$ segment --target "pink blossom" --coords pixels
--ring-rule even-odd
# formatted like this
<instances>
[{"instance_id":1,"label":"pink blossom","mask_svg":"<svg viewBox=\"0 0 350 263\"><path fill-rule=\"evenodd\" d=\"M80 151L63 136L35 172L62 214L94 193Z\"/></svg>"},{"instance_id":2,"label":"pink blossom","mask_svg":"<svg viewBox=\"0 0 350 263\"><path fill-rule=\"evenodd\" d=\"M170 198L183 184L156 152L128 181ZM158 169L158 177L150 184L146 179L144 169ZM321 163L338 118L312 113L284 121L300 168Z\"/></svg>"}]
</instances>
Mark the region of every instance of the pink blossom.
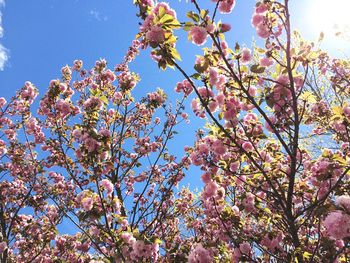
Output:
<instances>
[{"instance_id":1,"label":"pink blossom","mask_svg":"<svg viewBox=\"0 0 350 263\"><path fill-rule=\"evenodd\" d=\"M1 241L3 242L0 242L0 254L2 254L7 248L7 243L5 241Z\"/></svg>"},{"instance_id":2,"label":"pink blossom","mask_svg":"<svg viewBox=\"0 0 350 263\"><path fill-rule=\"evenodd\" d=\"M166 14L168 14L174 17L175 18L176 18L176 14L175 10L171 9L168 4L164 2L161 2L159 3L155 6L154 11L155 13L159 13L160 8L163 8L165 10Z\"/></svg>"},{"instance_id":3,"label":"pink blossom","mask_svg":"<svg viewBox=\"0 0 350 263\"><path fill-rule=\"evenodd\" d=\"M267 26L260 26L257 30L257 35L262 38L268 38L270 35L270 31Z\"/></svg>"},{"instance_id":4,"label":"pink blossom","mask_svg":"<svg viewBox=\"0 0 350 263\"><path fill-rule=\"evenodd\" d=\"M224 104L225 100L225 95L221 93L219 94L215 97L215 101L217 101L217 103L221 106Z\"/></svg>"},{"instance_id":5,"label":"pink blossom","mask_svg":"<svg viewBox=\"0 0 350 263\"><path fill-rule=\"evenodd\" d=\"M152 26L150 30L146 33L146 38L151 44L152 45L156 45L164 42L165 40L165 32L161 27L157 26Z\"/></svg>"},{"instance_id":6,"label":"pink blossom","mask_svg":"<svg viewBox=\"0 0 350 263\"><path fill-rule=\"evenodd\" d=\"M86 197L82 199L81 202L82 206L85 211L90 211L93 207L93 198L89 197Z\"/></svg>"},{"instance_id":7,"label":"pink blossom","mask_svg":"<svg viewBox=\"0 0 350 263\"><path fill-rule=\"evenodd\" d=\"M56 108L59 112L63 118L70 114L71 110L71 107L69 102L65 100L61 99L59 99L56 104Z\"/></svg>"},{"instance_id":8,"label":"pink blossom","mask_svg":"<svg viewBox=\"0 0 350 263\"><path fill-rule=\"evenodd\" d=\"M226 148L222 141L219 139L218 139L214 141L212 145L213 151L218 155L222 155L226 152Z\"/></svg>"},{"instance_id":9,"label":"pink blossom","mask_svg":"<svg viewBox=\"0 0 350 263\"><path fill-rule=\"evenodd\" d=\"M235 180L236 186L241 187L243 187L246 182L246 177L245 175L241 175L237 177L236 178Z\"/></svg>"},{"instance_id":10,"label":"pink blossom","mask_svg":"<svg viewBox=\"0 0 350 263\"><path fill-rule=\"evenodd\" d=\"M67 65L61 68L61 72L63 76L68 77L72 74L72 72L69 66Z\"/></svg>"},{"instance_id":11,"label":"pink blossom","mask_svg":"<svg viewBox=\"0 0 350 263\"><path fill-rule=\"evenodd\" d=\"M264 67L268 67L272 65L273 65L274 62L270 59L266 57L262 58L260 60L260 65Z\"/></svg>"},{"instance_id":12,"label":"pink blossom","mask_svg":"<svg viewBox=\"0 0 350 263\"><path fill-rule=\"evenodd\" d=\"M253 144L249 142L245 142L242 144L242 148L247 152L252 152L254 149L253 145L251 145Z\"/></svg>"},{"instance_id":13,"label":"pink blossom","mask_svg":"<svg viewBox=\"0 0 350 263\"><path fill-rule=\"evenodd\" d=\"M7 102L5 98L4 97L0 97L0 108L2 108Z\"/></svg>"},{"instance_id":14,"label":"pink blossom","mask_svg":"<svg viewBox=\"0 0 350 263\"><path fill-rule=\"evenodd\" d=\"M193 99L191 102L191 107L193 111L196 115L197 116L201 118L205 118L206 114L205 116L205 111L201 107L199 102L197 101L199 100Z\"/></svg>"},{"instance_id":15,"label":"pink blossom","mask_svg":"<svg viewBox=\"0 0 350 263\"><path fill-rule=\"evenodd\" d=\"M201 178L204 183L207 184L210 182L211 182L211 177L210 173L206 172L202 174Z\"/></svg>"},{"instance_id":16,"label":"pink blossom","mask_svg":"<svg viewBox=\"0 0 350 263\"><path fill-rule=\"evenodd\" d=\"M37 96L38 95L38 91L31 82L27 81L24 86L21 93L21 98L28 101L31 104Z\"/></svg>"},{"instance_id":17,"label":"pink blossom","mask_svg":"<svg viewBox=\"0 0 350 263\"><path fill-rule=\"evenodd\" d=\"M211 256L209 251L202 246L203 245L199 243L193 248L192 249L188 257L188 262L191 263L208 263L212 262L212 256Z\"/></svg>"},{"instance_id":18,"label":"pink blossom","mask_svg":"<svg viewBox=\"0 0 350 263\"><path fill-rule=\"evenodd\" d=\"M248 91L249 95L253 97L256 96L257 91L256 87L250 86L252 87L249 87Z\"/></svg>"},{"instance_id":19,"label":"pink blossom","mask_svg":"<svg viewBox=\"0 0 350 263\"><path fill-rule=\"evenodd\" d=\"M247 48L245 48L242 50L241 61L244 65L245 64L249 63L252 58L251 51Z\"/></svg>"},{"instance_id":20,"label":"pink blossom","mask_svg":"<svg viewBox=\"0 0 350 263\"><path fill-rule=\"evenodd\" d=\"M83 65L83 64L82 60L74 60L73 65L74 63L73 68L73 70L78 71L80 71L82 69Z\"/></svg>"},{"instance_id":21,"label":"pink blossom","mask_svg":"<svg viewBox=\"0 0 350 263\"><path fill-rule=\"evenodd\" d=\"M110 82L114 82L116 79L116 75L109 69L105 71L104 74Z\"/></svg>"},{"instance_id":22,"label":"pink blossom","mask_svg":"<svg viewBox=\"0 0 350 263\"><path fill-rule=\"evenodd\" d=\"M282 239L282 235L278 235L277 237L270 239L269 235L265 235L261 242L261 246L262 245L268 248L269 251L274 252L275 252L276 249L280 248L280 244L279 244Z\"/></svg>"},{"instance_id":23,"label":"pink blossom","mask_svg":"<svg viewBox=\"0 0 350 263\"><path fill-rule=\"evenodd\" d=\"M0 140L0 155L6 154L7 152L6 143L2 140Z\"/></svg>"},{"instance_id":24,"label":"pink blossom","mask_svg":"<svg viewBox=\"0 0 350 263\"><path fill-rule=\"evenodd\" d=\"M136 240L132 235L131 233L127 232L123 232L121 235L121 239L125 242L131 244L135 242Z\"/></svg>"},{"instance_id":25,"label":"pink blossom","mask_svg":"<svg viewBox=\"0 0 350 263\"><path fill-rule=\"evenodd\" d=\"M259 13L263 13L267 11L268 9L266 5L262 3L260 3L259 6L256 7L255 12L261 14Z\"/></svg>"},{"instance_id":26,"label":"pink blossom","mask_svg":"<svg viewBox=\"0 0 350 263\"><path fill-rule=\"evenodd\" d=\"M84 142L85 148L86 146L89 153L96 151L98 147L101 144L94 139L90 137L89 137L85 139Z\"/></svg>"},{"instance_id":27,"label":"pink blossom","mask_svg":"<svg viewBox=\"0 0 350 263\"><path fill-rule=\"evenodd\" d=\"M102 128L99 132L99 134L105 137L110 137L111 135L110 131L108 129L104 128Z\"/></svg>"},{"instance_id":28,"label":"pink blossom","mask_svg":"<svg viewBox=\"0 0 350 263\"><path fill-rule=\"evenodd\" d=\"M257 27L261 24L262 24L265 18L263 15L259 14L257 14L255 13L252 18L252 22L251 20L253 26L256 27Z\"/></svg>"},{"instance_id":29,"label":"pink blossom","mask_svg":"<svg viewBox=\"0 0 350 263\"><path fill-rule=\"evenodd\" d=\"M231 256L231 262L234 263L239 263L240 261L240 257L241 259L242 255L239 249L240 248L235 248Z\"/></svg>"},{"instance_id":30,"label":"pink blossom","mask_svg":"<svg viewBox=\"0 0 350 263\"><path fill-rule=\"evenodd\" d=\"M348 195L343 195L338 197L337 197L336 201L336 205L343 208L349 212L350 212L350 196Z\"/></svg>"},{"instance_id":31,"label":"pink blossom","mask_svg":"<svg viewBox=\"0 0 350 263\"><path fill-rule=\"evenodd\" d=\"M212 197L216 194L217 191L219 186L218 185L216 182L212 181L211 181L206 185L204 193L205 199L208 199Z\"/></svg>"},{"instance_id":32,"label":"pink blossom","mask_svg":"<svg viewBox=\"0 0 350 263\"><path fill-rule=\"evenodd\" d=\"M343 108L344 115L349 119L350 119L350 107L348 106L347 106Z\"/></svg>"},{"instance_id":33,"label":"pink blossom","mask_svg":"<svg viewBox=\"0 0 350 263\"><path fill-rule=\"evenodd\" d=\"M232 172L236 172L239 167L239 163L237 160L236 162L232 162L230 165L230 171Z\"/></svg>"},{"instance_id":34,"label":"pink blossom","mask_svg":"<svg viewBox=\"0 0 350 263\"><path fill-rule=\"evenodd\" d=\"M243 199L242 204L245 208L245 209L247 212L251 212L254 211L255 207L254 208L255 202L255 196L251 193L247 193L246 197L247 198Z\"/></svg>"},{"instance_id":35,"label":"pink blossom","mask_svg":"<svg viewBox=\"0 0 350 263\"><path fill-rule=\"evenodd\" d=\"M105 189L106 189L108 195L112 193L114 188L113 185L110 180L106 179L102 179L104 180L101 180L100 185Z\"/></svg>"},{"instance_id":36,"label":"pink blossom","mask_svg":"<svg viewBox=\"0 0 350 263\"><path fill-rule=\"evenodd\" d=\"M208 24L206 27L207 32L211 34L214 33L215 29L215 28L214 24Z\"/></svg>"},{"instance_id":37,"label":"pink blossom","mask_svg":"<svg viewBox=\"0 0 350 263\"><path fill-rule=\"evenodd\" d=\"M218 74L216 69L212 67L210 67L209 72L209 77L210 85L213 86L218 82Z\"/></svg>"},{"instance_id":38,"label":"pink blossom","mask_svg":"<svg viewBox=\"0 0 350 263\"><path fill-rule=\"evenodd\" d=\"M227 14L231 13L235 5L235 0L222 0L219 4L219 11L223 14Z\"/></svg>"},{"instance_id":39,"label":"pink blossom","mask_svg":"<svg viewBox=\"0 0 350 263\"><path fill-rule=\"evenodd\" d=\"M329 236L335 239L342 239L350 236L350 215L344 213L340 211L335 211L333 212L332 212L327 216L323 222L323 224L326 228Z\"/></svg>"},{"instance_id":40,"label":"pink blossom","mask_svg":"<svg viewBox=\"0 0 350 263\"><path fill-rule=\"evenodd\" d=\"M103 106L103 104L101 100L99 98L95 97L91 97L85 101L83 105L86 110L91 109L96 109L101 110Z\"/></svg>"},{"instance_id":41,"label":"pink blossom","mask_svg":"<svg viewBox=\"0 0 350 263\"><path fill-rule=\"evenodd\" d=\"M239 245L239 248L242 254L246 255L250 255L251 251L251 247L249 243L247 242L243 242L243 243Z\"/></svg>"},{"instance_id":42,"label":"pink blossom","mask_svg":"<svg viewBox=\"0 0 350 263\"><path fill-rule=\"evenodd\" d=\"M231 25L227 23L222 23L220 29L221 32L223 33L227 32L231 30Z\"/></svg>"},{"instance_id":43,"label":"pink blossom","mask_svg":"<svg viewBox=\"0 0 350 263\"><path fill-rule=\"evenodd\" d=\"M258 36L259 36L262 38L268 38L270 34L270 31L267 24L267 19L264 14L263 16L261 13L257 13L257 12L253 14L252 21L251 21L257 32Z\"/></svg>"},{"instance_id":44,"label":"pink blossom","mask_svg":"<svg viewBox=\"0 0 350 263\"><path fill-rule=\"evenodd\" d=\"M137 240L133 245L133 250L134 250L133 252L139 257L143 257L145 252L145 245L144 241L140 240Z\"/></svg>"},{"instance_id":45,"label":"pink blossom","mask_svg":"<svg viewBox=\"0 0 350 263\"><path fill-rule=\"evenodd\" d=\"M214 94L212 90L206 87L199 87L198 90L199 95L203 98L215 97L214 96Z\"/></svg>"},{"instance_id":46,"label":"pink blossom","mask_svg":"<svg viewBox=\"0 0 350 263\"><path fill-rule=\"evenodd\" d=\"M203 45L206 41L208 35L207 31L204 27L198 26L193 26L190 31L189 33L192 39L192 42L197 45Z\"/></svg>"},{"instance_id":47,"label":"pink blossom","mask_svg":"<svg viewBox=\"0 0 350 263\"><path fill-rule=\"evenodd\" d=\"M188 80L184 80L181 82L177 83L176 88L175 86L175 91L179 93L182 92L187 96L192 93L193 89L192 85L191 84Z\"/></svg>"}]
</instances>

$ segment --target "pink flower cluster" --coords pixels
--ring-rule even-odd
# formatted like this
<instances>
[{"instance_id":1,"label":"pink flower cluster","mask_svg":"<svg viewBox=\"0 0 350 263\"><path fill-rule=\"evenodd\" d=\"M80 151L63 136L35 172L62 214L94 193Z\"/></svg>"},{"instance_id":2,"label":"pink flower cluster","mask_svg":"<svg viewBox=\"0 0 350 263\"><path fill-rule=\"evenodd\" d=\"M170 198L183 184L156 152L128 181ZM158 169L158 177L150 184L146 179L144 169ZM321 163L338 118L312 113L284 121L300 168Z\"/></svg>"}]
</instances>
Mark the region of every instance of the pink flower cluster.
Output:
<instances>
[{"instance_id":1,"label":"pink flower cluster","mask_svg":"<svg viewBox=\"0 0 350 263\"><path fill-rule=\"evenodd\" d=\"M152 92L147 94L147 97L151 105L157 107L163 104L164 103L166 98L164 92L160 89L159 88L156 92Z\"/></svg>"},{"instance_id":2,"label":"pink flower cluster","mask_svg":"<svg viewBox=\"0 0 350 263\"><path fill-rule=\"evenodd\" d=\"M4 97L0 97L0 108L2 108L7 102L5 98Z\"/></svg>"},{"instance_id":3,"label":"pink flower cluster","mask_svg":"<svg viewBox=\"0 0 350 263\"><path fill-rule=\"evenodd\" d=\"M32 104L34 100L37 96L38 95L38 91L31 82L27 81L20 94L20 97L24 100L28 101L29 104Z\"/></svg>"},{"instance_id":4,"label":"pink flower cluster","mask_svg":"<svg viewBox=\"0 0 350 263\"><path fill-rule=\"evenodd\" d=\"M257 32L258 36L259 36L262 38L268 38L270 35L270 30L269 28L267 19L265 14L267 10L268 10L266 5L262 3L260 3L256 8L252 18L252 24L255 28Z\"/></svg>"},{"instance_id":5,"label":"pink flower cluster","mask_svg":"<svg viewBox=\"0 0 350 263\"><path fill-rule=\"evenodd\" d=\"M327 216L323 222L323 224L327 230L327 234L332 238L337 239L343 239L347 237L350 237L350 215L345 213L341 211L335 211L333 212L332 212Z\"/></svg>"},{"instance_id":6,"label":"pink flower cluster","mask_svg":"<svg viewBox=\"0 0 350 263\"><path fill-rule=\"evenodd\" d=\"M190 82L186 79L181 82L178 82L175 88L175 91L179 93L182 92L187 96L192 93L193 89L193 88Z\"/></svg>"},{"instance_id":7,"label":"pink flower cluster","mask_svg":"<svg viewBox=\"0 0 350 263\"><path fill-rule=\"evenodd\" d=\"M83 105L85 110L101 110L103 106L103 102L97 97L92 96L85 101Z\"/></svg>"},{"instance_id":8,"label":"pink flower cluster","mask_svg":"<svg viewBox=\"0 0 350 263\"><path fill-rule=\"evenodd\" d=\"M107 179L102 179L104 180L101 180L100 184L106 191L109 196L113 191L114 189L114 187L111 181Z\"/></svg>"},{"instance_id":9,"label":"pink flower cluster","mask_svg":"<svg viewBox=\"0 0 350 263\"><path fill-rule=\"evenodd\" d=\"M97 195L93 193L89 190L85 190L80 193L79 194L76 199L77 207L80 207L84 209L82 210L89 211L93 208Z\"/></svg>"},{"instance_id":10,"label":"pink flower cluster","mask_svg":"<svg viewBox=\"0 0 350 263\"><path fill-rule=\"evenodd\" d=\"M150 7L154 6L154 1L152 0L141 0L140 3L142 6L146 6Z\"/></svg>"},{"instance_id":11,"label":"pink flower cluster","mask_svg":"<svg viewBox=\"0 0 350 263\"><path fill-rule=\"evenodd\" d=\"M154 47L158 44L163 43L165 40L165 30L158 24L154 24L154 18L158 16L159 16L160 10L162 10L162 14L164 14L163 12L175 18L176 20L176 15L175 11L171 9L167 3L162 2L160 3L159 3L153 8L152 13L147 16L143 24L140 28L141 32L146 34L145 35L145 40L149 43L150 43L152 47Z\"/></svg>"},{"instance_id":12,"label":"pink flower cluster","mask_svg":"<svg viewBox=\"0 0 350 263\"><path fill-rule=\"evenodd\" d=\"M151 262L156 262L159 256L159 245L156 243L146 243L145 241L141 240L136 240L136 238L131 234L127 232L125 232L121 234L121 238L125 245L122 247L123 255L127 257L128 258L128 262L143 262L143 260L151 260Z\"/></svg>"},{"instance_id":13,"label":"pink flower cluster","mask_svg":"<svg viewBox=\"0 0 350 263\"><path fill-rule=\"evenodd\" d=\"M243 48L241 55L241 60L240 60L242 64L246 64L250 62L252 58L252 56L251 51L247 48Z\"/></svg>"},{"instance_id":14,"label":"pink flower cluster","mask_svg":"<svg viewBox=\"0 0 350 263\"><path fill-rule=\"evenodd\" d=\"M212 262L212 257L210 251L209 251L202 246L202 244L198 243L199 244L195 244L194 248L192 248L190 253L188 257L188 262L191 263L208 263Z\"/></svg>"},{"instance_id":15,"label":"pink flower cluster","mask_svg":"<svg viewBox=\"0 0 350 263\"><path fill-rule=\"evenodd\" d=\"M206 40L208 36L208 33L205 27L199 26L194 26L190 29L189 34L191 38L193 43L200 46L204 44L205 44Z\"/></svg>"},{"instance_id":16,"label":"pink flower cluster","mask_svg":"<svg viewBox=\"0 0 350 263\"><path fill-rule=\"evenodd\" d=\"M340 207L349 213L350 213L350 196L348 195L343 195L338 197L337 197L336 201L336 205Z\"/></svg>"},{"instance_id":17,"label":"pink flower cluster","mask_svg":"<svg viewBox=\"0 0 350 263\"><path fill-rule=\"evenodd\" d=\"M269 251L273 253L274 252L277 250L282 248L280 244L283 238L283 234L281 233L279 233L276 237L272 238L270 238L268 234L266 235L265 236L261 242L261 245L265 246Z\"/></svg>"},{"instance_id":18,"label":"pink flower cluster","mask_svg":"<svg viewBox=\"0 0 350 263\"><path fill-rule=\"evenodd\" d=\"M151 46L155 46L164 42L165 40L165 30L159 26L153 25L146 34L146 39L150 42Z\"/></svg>"},{"instance_id":19,"label":"pink flower cluster","mask_svg":"<svg viewBox=\"0 0 350 263\"><path fill-rule=\"evenodd\" d=\"M35 139L35 143L41 143L45 141L45 136L43 132L42 133L42 128L39 124L37 119L33 117L29 119L26 125L28 135L34 135Z\"/></svg>"},{"instance_id":20,"label":"pink flower cluster","mask_svg":"<svg viewBox=\"0 0 350 263\"><path fill-rule=\"evenodd\" d=\"M235 5L235 0L220 0L219 5L219 11L223 14L227 14L231 13ZM218 2L218 0L211 0L214 2Z\"/></svg>"}]
</instances>

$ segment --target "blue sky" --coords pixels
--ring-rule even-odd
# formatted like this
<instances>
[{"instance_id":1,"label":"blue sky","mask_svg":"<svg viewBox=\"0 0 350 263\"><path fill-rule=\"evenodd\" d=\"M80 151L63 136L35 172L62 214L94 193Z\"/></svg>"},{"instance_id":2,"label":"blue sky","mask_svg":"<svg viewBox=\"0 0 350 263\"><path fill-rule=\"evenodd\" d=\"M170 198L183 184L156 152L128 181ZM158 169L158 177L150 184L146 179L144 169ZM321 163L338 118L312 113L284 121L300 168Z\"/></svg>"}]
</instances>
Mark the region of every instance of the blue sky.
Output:
<instances>
[{"instance_id":1,"label":"blue sky","mask_svg":"<svg viewBox=\"0 0 350 263\"><path fill-rule=\"evenodd\" d=\"M22 86L25 81L30 80L43 92L51 79L59 77L60 68L64 65L71 64L74 59L83 59L86 66L90 66L99 58L106 58L112 67L121 60L129 45L137 32L139 19L135 16L136 10L131 0L30 0L23 1L15 0L9 1L0 0L0 8L2 15L0 19L0 95L8 98L12 96L16 90ZM250 43L255 33L250 24L250 19L255 0L238 0L232 15L223 16L223 21L231 23L233 30L227 34L229 42ZM138 58L134 65L135 71L139 72L143 80L140 85L154 89L155 83L170 93L173 89L174 83L180 79L176 71L160 75L155 63L149 60L148 51ZM317 10L317 0L297 1L292 1L294 15L293 20L297 26L301 28L308 38L317 38L316 29L308 26L317 12L310 13L310 10ZM186 39L182 33L179 46L184 61L181 65L190 66L194 59L195 52L200 53L200 48L194 48ZM183 18L186 10L190 9L192 5L184 0L169 0L170 4L178 11L178 17ZM211 9L214 5L208 0L198 0L201 5ZM6 64L2 63L6 57L8 57ZM4 47L8 50L5 54Z\"/></svg>"},{"instance_id":2,"label":"blue sky","mask_svg":"<svg viewBox=\"0 0 350 263\"><path fill-rule=\"evenodd\" d=\"M41 92L45 90L50 80L59 77L60 69L63 65L71 64L74 59L83 59L86 66L92 66L95 60L105 57L111 67L120 61L137 32L139 19L135 16L136 10L131 0L83 0L35 0L15 1L6 1L2 9L2 26L4 33L0 43L8 49L8 60L0 74L1 95L7 97L14 95L14 91L21 87L25 81L29 80L35 84ZM233 22L234 40L248 40L253 32L250 26L250 14L254 0L239 1L235 10L236 16L225 17ZM154 85L156 79L159 86L165 81L165 86L176 82L167 82L170 74L159 74L156 64L149 60L148 52L144 52L143 56L138 59L135 65L135 71L139 72L141 76L146 75L141 85ZM185 40L180 47L185 64L194 60L193 53L188 57L189 47L193 46ZM170 4L180 11L178 17L184 17L182 10L192 8L191 4L184 1L172 0ZM199 1L205 3L207 7L214 6L210 1ZM162 87L167 90L172 91L173 87Z\"/></svg>"}]
</instances>

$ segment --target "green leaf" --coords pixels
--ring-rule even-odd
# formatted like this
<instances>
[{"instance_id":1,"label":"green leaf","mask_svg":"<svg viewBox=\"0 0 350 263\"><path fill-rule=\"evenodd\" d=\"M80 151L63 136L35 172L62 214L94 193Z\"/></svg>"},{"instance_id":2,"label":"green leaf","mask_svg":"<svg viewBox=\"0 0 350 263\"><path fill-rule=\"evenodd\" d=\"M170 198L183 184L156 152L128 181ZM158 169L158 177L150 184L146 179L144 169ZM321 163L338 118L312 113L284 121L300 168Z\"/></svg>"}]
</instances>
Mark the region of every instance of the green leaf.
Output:
<instances>
[{"instance_id":1,"label":"green leaf","mask_svg":"<svg viewBox=\"0 0 350 263\"><path fill-rule=\"evenodd\" d=\"M186 16L196 22L199 22L200 20L200 19L199 15L191 11L187 13Z\"/></svg>"},{"instance_id":2,"label":"green leaf","mask_svg":"<svg viewBox=\"0 0 350 263\"><path fill-rule=\"evenodd\" d=\"M183 28L185 31L189 31L194 24L191 22L186 22Z\"/></svg>"},{"instance_id":3,"label":"green leaf","mask_svg":"<svg viewBox=\"0 0 350 263\"><path fill-rule=\"evenodd\" d=\"M158 63L158 67L162 69L162 70L166 70L166 62L164 60L160 60Z\"/></svg>"},{"instance_id":4,"label":"green leaf","mask_svg":"<svg viewBox=\"0 0 350 263\"><path fill-rule=\"evenodd\" d=\"M265 99L267 104L270 108L273 108L274 104L273 94L272 96L272 94L268 94Z\"/></svg>"},{"instance_id":5,"label":"green leaf","mask_svg":"<svg viewBox=\"0 0 350 263\"><path fill-rule=\"evenodd\" d=\"M167 24L172 24L174 21L175 20L174 17L168 14L165 14L164 17L163 15L159 21L159 23L164 24L164 25Z\"/></svg>"},{"instance_id":6,"label":"green leaf","mask_svg":"<svg viewBox=\"0 0 350 263\"><path fill-rule=\"evenodd\" d=\"M202 9L200 12L200 15L203 20L208 14L210 12L207 10Z\"/></svg>"},{"instance_id":7,"label":"green leaf","mask_svg":"<svg viewBox=\"0 0 350 263\"><path fill-rule=\"evenodd\" d=\"M190 76L190 77L195 79L200 80L201 79L201 75L199 73L195 73Z\"/></svg>"},{"instance_id":8,"label":"green leaf","mask_svg":"<svg viewBox=\"0 0 350 263\"><path fill-rule=\"evenodd\" d=\"M303 92L300 96L300 100L301 99L307 102L312 103L316 103L317 101L316 97L315 96L315 95L308 91L305 91L307 92Z\"/></svg>"},{"instance_id":9,"label":"green leaf","mask_svg":"<svg viewBox=\"0 0 350 263\"><path fill-rule=\"evenodd\" d=\"M238 52L240 50L240 46L236 41L235 47L235 51Z\"/></svg>"},{"instance_id":10,"label":"green leaf","mask_svg":"<svg viewBox=\"0 0 350 263\"><path fill-rule=\"evenodd\" d=\"M200 64L196 64L194 67L194 68L198 73L202 73L208 69L209 65L209 60L206 58L204 58L204 63Z\"/></svg>"},{"instance_id":11,"label":"green leaf","mask_svg":"<svg viewBox=\"0 0 350 263\"><path fill-rule=\"evenodd\" d=\"M258 64L254 64L256 65L251 66L250 71L251 69L251 72L258 74L260 74L264 72L265 71L265 67L262 67Z\"/></svg>"},{"instance_id":12,"label":"green leaf","mask_svg":"<svg viewBox=\"0 0 350 263\"><path fill-rule=\"evenodd\" d=\"M181 57L177 50L174 48L170 48L170 53L172 57L176 60L177 60L181 61Z\"/></svg>"},{"instance_id":13,"label":"green leaf","mask_svg":"<svg viewBox=\"0 0 350 263\"><path fill-rule=\"evenodd\" d=\"M159 9L158 15L161 19L166 13L166 11L165 8L162 6L160 6Z\"/></svg>"},{"instance_id":14,"label":"green leaf","mask_svg":"<svg viewBox=\"0 0 350 263\"><path fill-rule=\"evenodd\" d=\"M303 253L303 258L305 259L309 259L312 255L312 254L306 251Z\"/></svg>"},{"instance_id":15,"label":"green leaf","mask_svg":"<svg viewBox=\"0 0 350 263\"><path fill-rule=\"evenodd\" d=\"M106 96L102 96L99 98L106 106L108 103L108 98Z\"/></svg>"}]
</instances>

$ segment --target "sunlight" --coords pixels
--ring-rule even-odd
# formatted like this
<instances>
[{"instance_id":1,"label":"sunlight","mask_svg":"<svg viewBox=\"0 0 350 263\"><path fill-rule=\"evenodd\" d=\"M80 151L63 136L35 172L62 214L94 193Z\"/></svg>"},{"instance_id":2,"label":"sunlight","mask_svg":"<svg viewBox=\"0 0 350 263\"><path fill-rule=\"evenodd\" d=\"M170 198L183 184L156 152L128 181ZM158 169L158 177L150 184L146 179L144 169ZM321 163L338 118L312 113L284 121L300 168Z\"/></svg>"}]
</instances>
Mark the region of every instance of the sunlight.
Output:
<instances>
[{"instance_id":1,"label":"sunlight","mask_svg":"<svg viewBox=\"0 0 350 263\"><path fill-rule=\"evenodd\" d=\"M307 21L312 31L316 31L317 33L322 32L324 33L326 38L332 38L335 36L345 39L350 40L350 16L349 12L350 8L350 0L335 0L331 1L327 0L313 0L309 2L307 8L307 15L308 17L305 22Z\"/></svg>"}]
</instances>

